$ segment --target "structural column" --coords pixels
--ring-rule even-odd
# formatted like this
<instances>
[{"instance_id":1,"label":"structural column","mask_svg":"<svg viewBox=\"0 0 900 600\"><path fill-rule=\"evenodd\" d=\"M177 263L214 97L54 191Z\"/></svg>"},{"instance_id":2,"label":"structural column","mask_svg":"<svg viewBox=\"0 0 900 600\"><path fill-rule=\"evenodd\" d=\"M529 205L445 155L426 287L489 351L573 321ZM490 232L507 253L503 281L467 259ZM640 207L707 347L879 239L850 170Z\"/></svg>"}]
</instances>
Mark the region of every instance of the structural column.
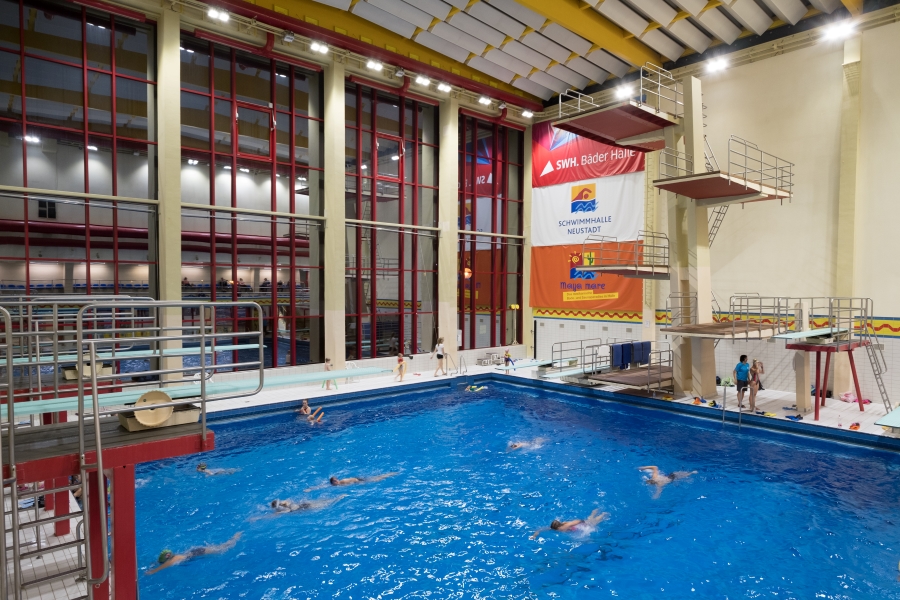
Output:
<instances>
[{"instance_id":1,"label":"structural column","mask_svg":"<svg viewBox=\"0 0 900 600\"><path fill-rule=\"evenodd\" d=\"M856 200L858 178L860 105L861 35L857 34L844 42L840 159L836 255L835 259L836 267L835 296L850 297L855 296L855 248L858 206ZM846 353L835 353L833 396L851 389L849 360Z\"/></svg>"},{"instance_id":2,"label":"structural column","mask_svg":"<svg viewBox=\"0 0 900 600\"><path fill-rule=\"evenodd\" d=\"M535 356L534 339L534 321L530 299L530 286L532 262L531 257L531 247L532 199L533 192L532 177L532 126L528 126L523 135L523 188L522 192L523 204L523 229L522 292L520 304L521 308L522 325L519 338L525 347L526 357Z\"/></svg>"},{"instance_id":3,"label":"structural column","mask_svg":"<svg viewBox=\"0 0 900 600\"><path fill-rule=\"evenodd\" d=\"M809 353L805 351L795 351L793 359L793 367L795 375L795 384L796 404L798 412L807 413L810 411L810 366ZM795 330L802 331L809 330L808 321L810 307L807 302L796 303L794 311Z\"/></svg>"},{"instance_id":4,"label":"structural column","mask_svg":"<svg viewBox=\"0 0 900 600\"><path fill-rule=\"evenodd\" d=\"M334 61L324 67L324 163L326 167L324 174L324 208L325 226L324 249L324 334L325 357L330 358L336 370L344 369L346 354L345 315L345 253L345 185L343 169L344 160L345 88L345 67L336 56Z\"/></svg>"},{"instance_id":5,"label":"structural column","mask_svg":"<svg viewBox=\"0 0 900 600\"><path fill-rule=\"evenodd\" d=\"M645 170L644 229L653 232L659 231L656 216L656 205L658 193L652 182L658 178L658 163L659 151L645 154ZM641 341L656 341L656 325L655 312L658 305L657 295L659 287L655 279L643 279L643 286Z\"/></svg>"},{"instance_id":6,"label":"structural column","mask_svg":"<svg viewBox=\"0 0 900 600\"><path fill-rule=\"evenodd\" d=\"M449 97L441 103L439 111L439 155L438 224L441 231L438 246L438 278L437 283L438 305L438 336L444 338L445 350L458 363L457 341L458 321L458 279L460 272L458 261L458 227L459 205L458 162L459 134L458 97Z\"/></svg>"},{"instance_id":7,"label":"structural column","mask_svg":"<svg viewBox=\"0 0 900 600\"><path fill-rule=\"evenodd\" d=\"M87 551L89 555L86 559L91 561L91 577L97 579L103 572L104 559L101 538L106 536L108 532L102 529L100 503L101 494L106 494L105 478L104 474L94 471L87 473L87 481L82 483L87 489L88 495L86 502L85 510L89 511L89 526L90 546ZM106 599L110 597L109 590L109 576L104 581L93 588L93 598Z\"/></svg>"},{"instance_id":8,"label":"structural column","mask_svg":"<svg viewBox=\"0 0 900 600\"><path fill-rule=\"evenodd\" d=\"M685 222L688 199L670 192L663 192L666 200L669 247L670 275L670 294L688 293L689 288L687 234ZM675 394L683 394L692 390L691 371L691 345L686 338L675 337L671 340L674 358L673 370L674 390ZM674 150L678 148L678 139L674 126L664 129L666 147ZM680 315L670 315L671 319ZM668 173L674 176L678 173Z\"/></svg>"},{"instance_id":9,"label":"structural column","mask_svg":"<svg viewBox=\"0 0 900 600\"><path fill-rule=\"evenodd\" d=\"M181 301L181 201L181 173L180 44L180 13L175 10L175 5L167 5L161 12L157 28L157 55L158 73L156 89L157 99L157 113L166 117L157 120L158 144L158 194L159 204L157 233L158 281L157 300ZM181 327L181 309L162 309L162 326L169 328ZM179 369L182 363L180 358L161 359L163 369ZM167 349L180 347L180 342L170 342L165 345ZM163 375L163 379L178 379L182 374ZM179 332L170 329L167 333L176 334Z\"/></svg>"}]
</instances>

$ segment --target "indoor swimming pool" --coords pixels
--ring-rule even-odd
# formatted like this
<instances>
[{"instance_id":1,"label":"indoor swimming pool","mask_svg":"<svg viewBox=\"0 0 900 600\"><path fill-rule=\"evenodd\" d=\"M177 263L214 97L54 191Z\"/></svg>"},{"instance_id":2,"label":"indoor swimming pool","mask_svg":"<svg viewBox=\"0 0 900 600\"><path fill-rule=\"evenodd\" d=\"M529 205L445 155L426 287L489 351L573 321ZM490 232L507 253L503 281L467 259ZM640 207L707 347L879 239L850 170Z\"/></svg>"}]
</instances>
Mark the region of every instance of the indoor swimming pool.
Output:
<instances>
[{"instance_id":1,"label":"indoor swimming pool","mask_svg":"<svg viewBox=\"0 0 900 600\"><path fill-rule=\"evenodd\" d=\"M900 598L900 476L900 460L896 454L732 425L604 401L490 382L483 392L403 392L375 401L362 401L326 408L322 424L313 427L293 412L214 422L216 451L137 467L137 531L141 597L149 598L590 598ZM239 531L243 536L224 554L197 558L148 576L163 548L182 554L194 547L224 543ZM543 531L533 540L532 533L554 521L586 518L593 510L610 513L607 520L574 533ZM647 483L638 466L657 465L662 472L698 471L661 488ZM275 515L268 504L275 498L309 503L318 509ZM371 477L395 472L381 481L338 487L327 485L328 477ZM210 477L195 470L201 460L211 469L239 469ZM509 442L529 442L525 448L509 451Z\"/></svg>"}]
</instances>

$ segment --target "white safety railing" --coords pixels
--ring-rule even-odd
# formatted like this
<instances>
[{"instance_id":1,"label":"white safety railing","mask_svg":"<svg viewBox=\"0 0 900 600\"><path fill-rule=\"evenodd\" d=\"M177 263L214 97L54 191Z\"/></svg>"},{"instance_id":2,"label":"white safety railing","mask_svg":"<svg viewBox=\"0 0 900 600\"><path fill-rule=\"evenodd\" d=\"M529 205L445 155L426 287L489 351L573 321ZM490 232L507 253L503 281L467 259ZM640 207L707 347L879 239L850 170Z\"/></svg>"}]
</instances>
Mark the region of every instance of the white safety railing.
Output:
<instances>
[{"instance_id":1,"label":"white safety railing","mask_svg":"<svg viewBox=\"0 0 900 600\"><path fill-rule=\"evenodd\" d=\"M673 178L685 176L689 176L694 174L694 162L692 156L671 148L665 148L659 152L658 159L658 172L661 179Z\"/></svg>"},{"instance_id":2,"label":"white safety railing","mask_svg":"<svg viewBox=\"0 0 900 600\"><path fill-rule=\"evenodd\" d=\"M640 94L638 98L639 104L651 107L658 113L667 113L679 117L683 116L684 108L682 85L680 81L675 79L672 73L658 66L648 62L641 67L640 78Z\"/></svg>"},{"instance_id":3,"label":"white safety railing","mask_svg":"<svg viewBox=\"0 0 900 600\"><path fill-rule=\"evenodd\" d=\"M669 270L669 243L666 235L640 229L637 241L619 242L616 237L593 234L589 235L582 244L582 270L614 269L626 269L649 274L667 274Z\"/></svg>"},{"instance_id":4,"label":"white safety railing","mask_svg":"<svg viewBox=\"0 0 900 600\"><path fill-rule=\"evenodd\" d=\"M761 187L766 186L782 191L788 192L792 198L793 178L793 168L794 164L762 150L755 144L732 134L728 143L728 170L731 177L744 180L745 189L749 184L754 183Z\"/></svg>"}]
</instances>

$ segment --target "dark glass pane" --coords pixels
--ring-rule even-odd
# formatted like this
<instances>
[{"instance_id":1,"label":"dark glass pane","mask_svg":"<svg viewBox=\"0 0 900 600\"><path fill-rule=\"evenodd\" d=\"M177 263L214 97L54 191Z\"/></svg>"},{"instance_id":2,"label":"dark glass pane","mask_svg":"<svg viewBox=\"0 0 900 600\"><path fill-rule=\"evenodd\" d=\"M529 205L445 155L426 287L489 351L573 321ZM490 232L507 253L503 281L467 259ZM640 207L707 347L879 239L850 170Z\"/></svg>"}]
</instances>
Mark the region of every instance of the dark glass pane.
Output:
<instances>
[{"instance_id":1,"label":"dark glass pane","mask_svg":"<svg viewBox=\"0 0 900 600\"><path fill-rule=\"evenodd\" d=\"M360 171L363 176L375 177L375 171L373 167L372 152L373 135L368 132L362 132L361 137L361 159Z\"/></svg>"},{"instance_id":2,"label":"dark glass pane","mask_svg":"<svg viewBox=\"0 0 900 600\"><path fill-rule=\"evenodd\" d=\"M317 216L322 216L323 212L323 207L322 200L324 192L324 180L323 171L311 170L296 168L296 179L294 183L295 197L294 213L299 214L305 214Z\"/></svg>"},{"instance_id":3,"label":"dark glass pane","mask_svg":"<svg viewBox=\"0 0 900 600\"><path fill-rule=\"evenodd\" d=\"M83 129L83 72L80 68L66 66L34 58L26 58L26 107L29 121L38 122L79 129Z\"/></svg>"},{"instance_id":4,"label":"dark glass pane","mask_svg":"<svg viewBox=\"0 0 900 600\"><path fill-rule=\"evenodd\" d=\"M261 60L238 53L236 57L235 72L235 87L237 99L243 101L264 106L268 106L271 101L271 62L267 60Z\"/></svg>"},{"instance_id":5,"label":"dark glass pane","mask_svg":"<svg viewBox=\"0 0 900 600\"><path fill-rule=\"evenodd\" d=\"M286 162L290 161L290 125L292 117L288 114L282 113L276 113L276 157L278 161Z\"/></svg>"},{"instance_id":6,"label":"dark glass pane","mask_svg":"<svg viewBox=\"0 0 900 600\"><path fill-rule=\"evenodd\" d=\"M432 144L438 144L438 139L436 129L436 118L437 108L433 106L420 104L418 107L418 122L417 126L418 138L420 142Z\"/></svg>"},{"instance_id":7,"label":"dark glass pane","mask_svg":"<svg viewBox=\"0 0 900 600\"><path fill-rule=\"evenodd\" d=\"M377 98L377 132L400 136L400 116L399 99L380 95Z\"/></svg>"},{"instance_id":8,"label":"dark glass pane","mask_svg":"<svg viewBox=\"0 0 900 600\"><path fill-rule=\"evenodd\" d=\"M80 8L75 8L31 0L24 2L25 26L24 39L26 52L41 56L82 64L82 22Z\"/></svg>"},{"instance_id":9,"label":"dark glass pane","mask_svg":"<svg viewBox=\"0 0 900 600\"><path fill-rule=\"evenodd\" d=\"M418 190L418 225L433 227L437 225L437 189L421 187Z\"/></svg>"},{"instance_id":10,"label":"dark glass pane","mask_svg":"<svg viewBox=\"0 0 900 600\"><path fill-rule=\"evenodd\" d=\"M357 173L357 139L358 133L356 129L345 129L345 173Z\"/></svg>"},{"instance_id":11,"label":"dark glass pane","mask_svg":"<svg viewBox=\"0 0 900 600\"><path fill-rule=\"evenodd\" d=\"M83 134L74 132L29 126L26 131L26 158L28 162L28 187L76 192L84 192L85 177L84 168L84 156L85 150Z\"/></svg>"},{"instance_id":12,"label":"dark glass pane","mask_svg":"<svg viewBox=\"0 0 900 600\"><path fill-rule=\"evenodd\" d=\"M409 141L404 144L405 149L403 153L403 181L410 183L414 183L416 174L415 166L416 150L415 142Z\"/></svg>"},{"instance_id":13,"label":"dark glass pane","mask_svg":"<svg viewBox=\"0 0 900 600\"><path fill-rule=\"evenodd\" d=\"M90 136L87 155L88 161L88 191L94 194L113 195L113 149L112 138L96 136Z\"/></svg>"},{"instance_id":14,"label":"dark glass pane","mask_svg":"<svg viewBox=\"0 0 900 600\"><path fill-rule=\"evenodd\" d=\"M8 0L0 0L0 48L5 48L18 50L20 45L19 12L19 3Z\"/></svg>"},{"instance_id":15,"label":"dark glass pane","mask_svg":"<svg viewBox=\"0 0 900 600\"><path fill-rule=\"evenodd\" d=\"M86 36L87 66L107 70L111 70L111 24L109 18L88 14L86 25Z\"/></svg>"},{"instance_id":16,"label":"dark glass pane","mask_svg":"<svg viewBox=\"0 0 900 600\"><path fill-rule=\"evenodd\" d=\"M418 165L418 179L417 183L421 185L432 186L436 187L438 184L438 150L436 147L420 145L418 147L419 158Z\"/></svg>"},{"instance_id":17,"label":"dark glass pane","mask_svg":"<svg viewBox=\"0 0 900 600\"><path fill-rule=\"evenodd\" d=\"M181 146L204 150L209 150L210 146L210 98L196 94L181 92Z\"/></svg>"},{"instance_id":18,"label":"dark glass pane","mask_svg":"<svg viewBox=\"0 0 900 600\"><path fill-rule=\"evenodd\" d=\"M401 151L400 142L392 139L379 137L377 140L377 156L378 163L377 172L379 177L399 178L399 173L400 157Z\"/></svg>"},{"instance_id":19,"label":"dark glass pane","mask_svg":"<svg viewBox=\"0 0 900 600\"><path fill-rule=\"evenodd\" d=\"M115 59L117 73L149 80L155 80L155 34L151 26L134 24L120 19L116 21Z\"/></svg>"},{"instance_id":20,"label":"dark glass pane","mask_svg":"<svg viewBox=\"0 0 900 600\"><path fill-rule=\"evenodd\" d=\"M181 166L181 187L182 201L191 204L210 204L210 176L211 168L209 155L183 150Z\"/></svg>"},{"instance_id":21,"label":"dark glass pane","mask_svg":"<svg viewBox=\"0 0 900 600\"><path fill-rule=\"evenodd\" d=\"M478 158L490 160L493 154L493 133L491 128L479 127L477 131L478 140L477 138L476 153Z\"/></svg>"},{"instance_id":22,"label":"dark glass pane","mask_svg":"<svg viewBox=\"0 0 900 600\"><path fill-rule=\"evenodd\" d=\"M290 110L290 69L286 66L278 65L276 68L275 87L276 107L280 110Z\"/></svg>"},{"instance_id":23,"label":"dark glass pane","mask_svg":"<svg viewBox=\"0 0 900 600\"><path fill-rule=\"evenodd\" d=\"M144 83L121 77L116 77L116 113L117 135L142 140L155 140L155 131L149 131L148 111L155 107L155 88L153 84Z\"/></svg>"},{"instance_id":24,"label":"dark glass pane","mask_svg":"<svg viewBox=\"0 0 900 600\"><path fill-rule=\"evenodd\" d=\"M223 97L231 97L232 90L231 73L232 64L230 51L216 48L214 59L214 79L215 95Z\"/></svg>"},{"instance_id":25,"label":"dark glass pane","mask_svg":"<svg viewBox=\"0 0 900 600\"><path fill-rule=\"evenodd\" d=\"M357 124L357 95L355 86L349 86L345 92L345 125L348 127L355 127ZM297 101L297 96L295 92L295 106ZM295 81L295 86L297 85Z\"/></svg>"},{"instance_id":26,"label":"dark glass pane","mask_svg":"<svg viewBox=\"0 0 900 600\"><path fill-rule=\"evenodd\" d=\"M209 44L189 38L182 38L180 54L181 68L181 88L208 93L210 84Z\"/></svg>"},{"instance_id":27,"label":"dark glass pane","mask_svg":"<svg viewBox=\"0 0 900 600\"><path fill-rule=\"evenodd\" d=\"M239 153L265 157L270 156L270 137L271 113L253 109L242 106L237 108L238 149Z\"/></svg>"},{"instance_id":28,"label":"dark glass pane","mask_svg":"<svg viewBox=\"0 0 900 600\"><path fill-rule=\"evenodd\" d=\"M372 90L368 88L362 88L361 97L361 121L360 125L362 129L371 130L372 128Z\"/></svg>"},{"instance_id":29,"label":"dark glass pane","mask_svg":"<svg viewBox=\"0 0 900 600\"><path fill-rule=\"evenodd\" d=\"M233 111L233 104L229 101L215 100L215 152L232 153L232 133Z\"/></svg>"},{"instance_id":30,"label":"dark glass pane","mask_svg":"<svg viewBox=\"0 0 900 600\"><path fill-rule=\"evenodd\" d=\"M155 188L155 159L156 147L138 142L118 140L117 147L116 175L117 179L117 195L139 198L155 199L156 195Z\"/></svg>"},{"instance_id":31,"label":"dark glass pane","mask_svg":"<svg viewBox=\"0 0 900 600\"><path fill-rule=\"evenodd\" d=\"M23 138L21 124L0 121L0 174L0 179L5 185L22 186L24 170L23 165ZM5 210L9 210L8 204Z\"/></svg>"},{"instance_id":32,"label":"dark glass pane","mask_svg":"<svg viewBox=\"0 0 900 600\"><path fill-rule=\"evenodd\" d=\"M112 76L96 72L88 72L87 76L88 90L88 130L94 132L112 134Z\"/></svg>"},{"instance_id":33,"label":"dark glass pane","mask_svg":"<svg viewBox=\"0 0 900 600\"><path fill-rule=\"evenodd\" d=\"M295 151L294 160L296 164L310 166L310 127L311 123L308 119L301 117L294 117L295 126L294 141ZM312 123L314 127L318 123Z\"/></svg>"},{"instance_id":34,"label":"dark glass pane","mask_svg":"<svg viewBox=\"0 0 900 600\"><path fill-rule=\"evenodd\" d=\"M414 139L414 114L415 110L414 103L408 99L405 103L403 137L407 139Z\"/></svg>"},{"instance_id":35,"label":"dark glass pane","mask_svg":"<svg viewBox=\"0 0 900 600\"><path fill-rule=\"evenodd\" d=\"M21 118L22 110L20 56L15 54L0 52L0 116L15 119Z\"/></svg>"}]
</instances>

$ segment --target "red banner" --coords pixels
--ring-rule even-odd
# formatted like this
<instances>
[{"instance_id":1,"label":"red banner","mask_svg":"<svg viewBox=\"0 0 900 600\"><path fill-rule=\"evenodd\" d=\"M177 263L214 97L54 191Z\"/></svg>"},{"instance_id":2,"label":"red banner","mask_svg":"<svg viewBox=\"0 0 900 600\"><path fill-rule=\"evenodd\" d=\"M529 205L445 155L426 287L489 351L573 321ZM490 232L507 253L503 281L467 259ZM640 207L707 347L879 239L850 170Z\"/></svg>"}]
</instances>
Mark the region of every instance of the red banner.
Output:
<instances>
[{"instance_id":1,"label":"red banner","mask_svg":"<svg viewBox=\"0 0 900 600\"><path fill-rule=\"evenodd\" d=\"M532 264L530 293L532 306L542 308L574 309L641 312L643 287L641 279L628 278L618 275L602 274L598 272L579 271L577 266L593 263L593 256L583 256L581 245L531 247Z\"/></svg>"},{"instance_id":2,"label":"red banner","mask_svg":"<svg viewBox=\"0 0 900 600\"><path fill-rule=\"evenodd\" d=\"M533 125L532 175L533 187L540 187L635 172L644 170L644 153L612 146L584 138L575 134L554 128L549 121Z\"/></svg>"}]
</instances>

